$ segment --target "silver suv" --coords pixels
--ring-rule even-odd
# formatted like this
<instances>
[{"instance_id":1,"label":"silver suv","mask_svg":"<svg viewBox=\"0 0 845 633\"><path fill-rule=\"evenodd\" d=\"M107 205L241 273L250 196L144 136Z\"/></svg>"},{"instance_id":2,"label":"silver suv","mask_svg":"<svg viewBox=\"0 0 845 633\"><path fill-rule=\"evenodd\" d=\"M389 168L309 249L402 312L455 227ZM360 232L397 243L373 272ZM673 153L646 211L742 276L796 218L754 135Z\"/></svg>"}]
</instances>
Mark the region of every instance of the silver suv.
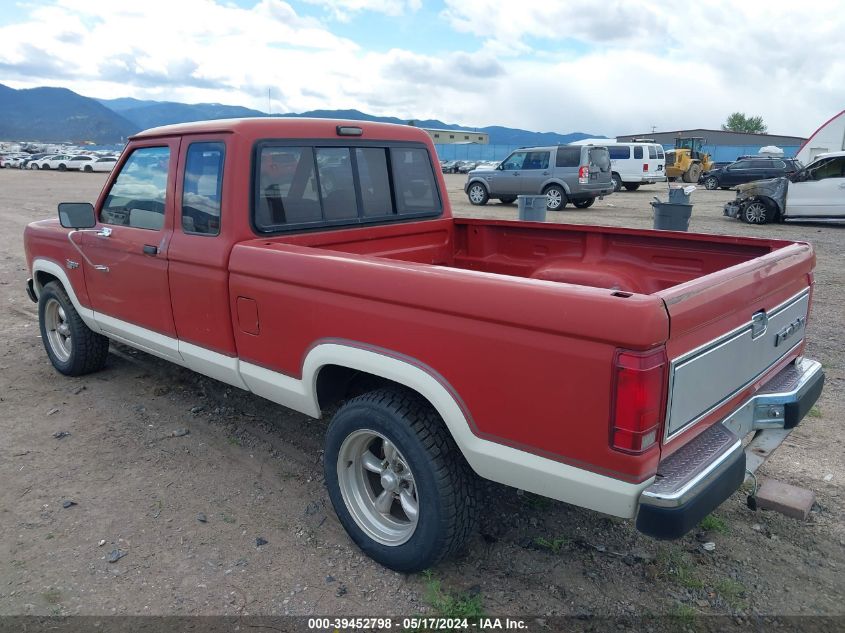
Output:
<instances>
[{"instance_id":1,"label":"silver suv","mask_svg":"<svg viewBox=\"0 0 845 633\"><path fill-rule=\"evenodd\" d=\"M547 195L547 210L561 210L571 201L576 208L586 208L591 206L597 197L611 194L613 190L609 153L606 147L590 145L564 145L547 147L525 148L514 151L494 170L474 170L469 173L464 189L472 205L485 205L490 198L497 198L506 204L514 202L518 195Z\"/></svg>"}]
</instances>

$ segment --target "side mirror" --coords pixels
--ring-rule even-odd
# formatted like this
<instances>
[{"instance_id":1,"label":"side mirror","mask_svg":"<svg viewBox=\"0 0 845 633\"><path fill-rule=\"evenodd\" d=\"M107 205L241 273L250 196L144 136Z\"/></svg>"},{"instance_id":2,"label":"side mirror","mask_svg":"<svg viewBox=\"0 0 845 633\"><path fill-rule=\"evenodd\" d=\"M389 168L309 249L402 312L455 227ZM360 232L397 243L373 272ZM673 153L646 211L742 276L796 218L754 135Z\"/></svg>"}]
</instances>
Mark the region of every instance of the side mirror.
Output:
<instances>
[{"instance_id":1,"label":"side mirror","mask_svg":"<svg viewBox=\"0 0 845 633\"><path fill-rule=\"evenodd\" d=\"M93 204L87 203L60 203L58 206L58 212L61 226L65 228L80 229L86 229L96 227L96 219Z\"/></svg>"}]
</instances>

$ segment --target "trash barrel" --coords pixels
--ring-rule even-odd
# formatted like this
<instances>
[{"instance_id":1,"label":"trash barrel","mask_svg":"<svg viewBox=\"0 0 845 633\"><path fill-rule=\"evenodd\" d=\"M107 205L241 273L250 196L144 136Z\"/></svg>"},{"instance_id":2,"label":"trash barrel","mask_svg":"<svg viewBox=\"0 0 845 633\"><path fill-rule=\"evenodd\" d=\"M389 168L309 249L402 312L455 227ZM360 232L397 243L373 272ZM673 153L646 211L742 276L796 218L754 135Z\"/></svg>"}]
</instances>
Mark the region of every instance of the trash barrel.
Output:
<instances>
[{"instance_id":1,"label":"trash barrel","mask_svg":"<svg viewBox=\"0 0 845 633\"><path fill-rule=\"evenodd\" d=\"M685 191L684 187L669 187L669 203L678 204L690 204L690 195Z\"/></svg>"},{"instance_id":2,"label":"trash barrel","mask_svg":"<svg viewBox=\"0 0 845 633\"><path fill-rule=\"evenodd\" d=\"M662 202L656 198L651 203L654 210L654 217L653 228L659 230L688 231L693 204Z\"/></svg>"},{"instance_id":3,"label":"trash barrel","mask_svg":"<svg viewBox=\"0 0 845 633\"><path fill-rule=\"evenodd\" d=\"M546 220L547 198L545 195L518 195L518 212L520 220L544 222Z\"/></svg>"}]
</instances>

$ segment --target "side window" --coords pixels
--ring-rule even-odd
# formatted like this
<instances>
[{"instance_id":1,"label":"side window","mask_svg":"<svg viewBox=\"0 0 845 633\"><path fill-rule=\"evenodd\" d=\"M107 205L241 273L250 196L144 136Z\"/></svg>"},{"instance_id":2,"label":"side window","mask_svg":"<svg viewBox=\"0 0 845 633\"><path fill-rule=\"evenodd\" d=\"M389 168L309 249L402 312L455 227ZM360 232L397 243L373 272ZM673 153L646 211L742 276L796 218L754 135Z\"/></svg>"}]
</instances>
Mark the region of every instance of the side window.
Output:
<instances>
[{"instance_id":1,"label":"side window","mask_svg":"<svg viewBox=\"0 0 845 633\"><path fill-rule=\"evenodd\" d=\"M615 160L624 160L630 158L630 147L626 146L622 146L616 147L612 146L608 148L609 152L610 159Z\"/></svg>"},{"instance_id":2,"label":"side window","mask_svg":"<svg viewBox=\"0 0 845 633\"><path fill-rule=\"evenodd\" d=\"M440 202L428 154L424 149L412 148L391 148L390 153L393 171L397 210L400 215L440 210Z\"/></svg>"},{"instance_id":3,"label":"side window","mask_svg":"<svg viewBox=\"0 0 845 633\"><path fill-rule=\"evenodd\" d=\"M845 176L845 157L835 157L819 162L819 165L811 170L810 178L814 180L823 180L831 178L840 178Z\"/></svg>"},{"instance_id":4,"label":"side window","mask_svg":"<svg viewBox=\"0 0 845 633\"><path fill-rule=\"evenodd\" d=\"M383 148L355 148L364 217L375 217L393 214L393 207L390 183L388 172L387 151Z\"/></svg>"},{"instance_id":5,"label":"side window","mask_svg":"<svg viewBox=\"0 0 845 633\"><path fill-rule=\"evenodd\" d=\"M556 162L556 167L577 167L580 165L581 147L577 146L573 147L558 147L557 151Z\"/></svg>"},{"instance_id":6,"label":"side window","mask_svg":"<svg viewBox=\"0 0 845 633\"><path fill-rule=\"evenodd\" d=\"M316 148L316 157L319 181L320 197L322 201L323 220L353 219L358 217L358 212L350 153L349 148Z\"/></svg>"},{"instance_id":7,"label":"side window","mask_svg":"<svg viewBox=\"0 0 845 633\"><path fill-rule=\"evenodd\" d=\"M657 157L660 159L665 158L665 155L664 150L662 146L658 145L657 147L656 145L657 153Z\"/></svg>"},{"instance_id":8,"label":"side window","mask_svg":"<svg viewBox=\"0 0 845 633\"><path fill-rule=\"evenodd\" d=\"M170 151L168 147L149 147L134 150L125 163L113 184L100 212L100 221L104 223L153 230L160 230L164 223L168 171L170 158Z\"/></svg>"},{"instance_id":9,"label":"side window","mask_svg":"<svg viewBox=\"0 0 845 633\"><path fill-rule=\"evenodd\" d=\"M525 155L525 159L523 165L523 169L547 169L549 164L549 151L544 151L542 152L529 152Z\"/></svg>"},{"instance_id":10,"label":"side window","mask_svg":"<svg viewBox=\"0 0 845 633\"><path fill-rule=\"evenodd\" d=\"M733 169L748 169L752 167L754 165L751 165L750 161L738 161L731 165L732 170Z\"/></svg>"},{"instance_id":11,"label":"side window","mask_svg":"<svg viewBox=\"0 0 845 633\"><path fill-rule=\"evenodd\" d=\"M502 166L502 170L522 170L526 156L526 152L515 152L503 161Z\"/></svg>"},{"instance_id":12,"label":"side window","mask_svg":"<svg viewBox=\"0 0 845 633\"><path fill-rule=\"evenodd\" d=\"M634 158L637 159L643 159L644 154L642 146L635 146L633 149Z\"/></svg>"},{"instance_id":13,"label":"side window","mask_svg":"<svg viewBox=\"0 0 845 633\"><path fill-rule=\"evenodd\" d=\"M655 159L657 158L657 154L656 147L652 145L651 144L648 148L649 155L649 159Z\"/></svg>"},{"instance_id":14,"label":"side window","mask_svg":"<svg viewBox=\"0 0 845 633\"><path fill-rule=\"evenodd\" d=\"M182 197L181 220L183 232L192 234L209 235L219 235L220 227L223 167L226 146L220 142L200 142L190 144L187 152Z\"/></svg>"}]
</instances>

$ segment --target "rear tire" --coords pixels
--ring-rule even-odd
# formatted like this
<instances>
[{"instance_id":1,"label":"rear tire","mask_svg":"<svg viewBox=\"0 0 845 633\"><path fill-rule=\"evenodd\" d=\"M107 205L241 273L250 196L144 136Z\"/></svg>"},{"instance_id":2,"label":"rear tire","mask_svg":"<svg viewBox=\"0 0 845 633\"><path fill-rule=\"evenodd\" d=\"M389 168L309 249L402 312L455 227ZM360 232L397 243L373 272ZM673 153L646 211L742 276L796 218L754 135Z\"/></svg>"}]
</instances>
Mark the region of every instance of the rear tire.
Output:
<instances>
[{"instance_id":1,"label":"rear tire","mask_svg":"<svg viewBox=\"0 0 845 633\"><path fill-rule=\"evenodd\" d=\"M623 182L619 174L613 172L611 176L611 182L614 192L620 192L623 186Z\"/></svg>"},{"instance_id":2,"label":"rear tire","mask_svg":"<svg viewBox=\"0 0 845 633\"><path fill-rule=\"evenodd\" d=\"M581 209L585 209L590 207L595 203L595 198L591 198L587 199L573 200L573 205L577 208Z\"/></svg>"},{"instance_id":3,"label":"rear tire","mask_svg":"<svg viewBox=\"0 0 845 633\"><path fill-rule=\"evenodd\" d=\"M627 191L635 191L639 189L640 185L639 183L626 183L625 182L624 187Z\"/></svg>"},{"instance_id":4,"label":"rear tire","mask_svg":"<svg viewBox=\"0 0 845 633\"><path fill-rule=\"evenodd\" d=\"M88 173L92 173L93 172L93 168L91 165L87 165L84 167L84 171Z\"/></svg>"},{"instance_id":5,"label":"rear tire","mask_svg":"<svg viewBox=\"0 0 845 633\"><path fill-rule=\"evenodd\" d=\"M478 182L476 182L471 184L467 192L468 198L471 204L478 206L486 205L489 199L489 194L485 186Z\"/></svg>"},{"instance_id":6,"label":"rear tire","mask_svg":"<svg viewBox=\"0 0 845 633\"><path fill-rule=\"evenodd\" d=\"M67 168L65 164L64 163L60 163L58 166L58 170L61 171L66 171Z\"/></svg>"},{"instance_id":7,"label":"rear tire","mask_svg":"<svg viewBox=\"0 0 845 633\"><path fill-rule=\"evenodd\" d=\"M105 364L108 355L109 339L90 330L79 315L60 282L54 281L45 285L40 292L38 305L39 321L42 340L50 360L57 371L68 376L79 376L100 370Z\"/></svg>"},{"instance_id":8,"label":"rear tire","mask_svg":"<svg viewBox=\"0 0 845 633\"><path fill-rule=\"evenodd\" d=\"M328 429L325 443L324 470L329 496L340 521L352 539L364 553L388 568L402 572L421 571L458 552L464 545L474 526L475 494L475 477L434 409L417 394L405 390L380 389L352 399L339 409Z\"/></svg>"},{"instance_id":9,"label":"rear tire","mask_svg":"<svg viewBox=\"0 0 845 633\"><path fill-rule=\"evenodd\" d=\"M543 193L547 198L547 210L554 211L562 210L566 207L568 200L565 192L561 186L557 185L551 185L545 189Z\"/></svg>"},{"instance_id":10,"label":"rear tire","mask_svg":"<svg viewBox=\"0 0 845 633\"><path fill-rule=\"evenodd\" d=\"M511 204L515 202L517 198L516 196L503 196L499 198L501 203L504 204Z\"/></svg>"}]
</instances>

